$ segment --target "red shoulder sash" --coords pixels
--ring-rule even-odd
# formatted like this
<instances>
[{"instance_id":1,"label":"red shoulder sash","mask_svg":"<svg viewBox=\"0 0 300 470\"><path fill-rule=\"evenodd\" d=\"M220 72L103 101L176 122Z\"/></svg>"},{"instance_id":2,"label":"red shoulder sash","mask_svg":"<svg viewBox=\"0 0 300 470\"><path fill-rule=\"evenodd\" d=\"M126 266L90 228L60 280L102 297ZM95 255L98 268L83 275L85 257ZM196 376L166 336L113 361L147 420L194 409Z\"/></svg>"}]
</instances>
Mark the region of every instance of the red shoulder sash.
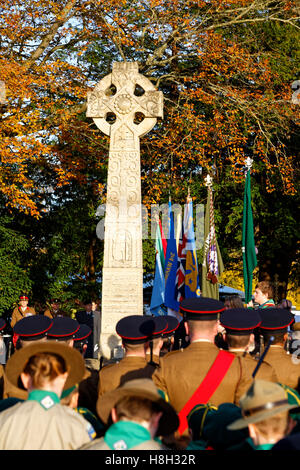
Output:
<instances>
[{"instance_id":1,"label":"red shoulder sash","mask_svg":"<svg viewBox=\"0 0 300 470\"><path fill-rule=\"evenodd\" d=\"M207 374L199 386L188 401L181 410L178 414L180 422L179 426L178 431L181 435L184 432L188 425L187 420L187 416L194 406L198 404L203 404L207 403L210 398L217 389L220 384L225 376L232 362L235 357L236 356L228 351L220 350L214 362L210 368Z\"/></svg>"}]
</instances>

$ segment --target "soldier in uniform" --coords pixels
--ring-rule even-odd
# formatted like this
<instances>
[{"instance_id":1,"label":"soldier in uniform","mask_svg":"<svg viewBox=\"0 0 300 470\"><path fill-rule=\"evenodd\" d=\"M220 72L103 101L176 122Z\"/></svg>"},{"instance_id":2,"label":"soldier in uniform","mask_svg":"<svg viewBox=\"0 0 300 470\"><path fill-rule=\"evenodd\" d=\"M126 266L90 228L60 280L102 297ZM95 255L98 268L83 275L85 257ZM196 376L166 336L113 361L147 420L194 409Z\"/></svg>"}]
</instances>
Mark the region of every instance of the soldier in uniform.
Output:
<instances>
[{"instance_id":1,"label":"soldier in uniform","mask_svg":"<svg viewBox=\"0 0 300 470\"><path fill-rule=\"evenodd\" d=\"M61 309L60 304L61 303L59 299L54 298L50 300L50 307L48 308L44 311L44 316L48 316L49 318L53 318L57 317L66 316L66 313Z\"/></svg>"},{"instance_id":2,"label":"soldier in uniform","mask_svg":"<svg viewBox=\"0 0 300 470\"><path fill-rule=\"evenodd\" d=\"M99 342L101 327L101 318L99 310L95 310L95 304L91 299L86 299L84 303L84 310L81 310L76 313L76 319L79 324L84 324L91 328L92 333L89 337L88 341L88 345L85 357L91 359L98 360L99 350Z\"/></svg>"},{"instance_id":3,"label":"soldier in uniform","mask_svg":"<svg viewBox=\"0 0 300 470\"><path fill-rule=\"evenodd\" d=\"M173 407L162 398L151 379L143 378L128 381L116 389L98 398L97 407L98 414L104 423L109 426L103 438L98 439L82 447L81 450L160 450L166 448L158 442L156 438L171 434L177 429L179 422L177 415Z\"/></svg>"},{"instance_id":4,"label":"soldier in uniform","mask_svg":"<svg viewBox=\"0 0 300 470\"><path fill-rule=\"evenodd\" d=\"M99 385L98 394L101 396L110 391L116 389L119 385L127 380L131 380L137 378L151 378L155 369L154 365L148 364L146 357L146 351L149 346L149 342L155 329L155 323L152 317L137 315L131 315L123 318L116 324L116 332L122 339L122 344L125 354L119 363L109 364L103 367L99 373Z\"/></svg>"},{"instance_id":5,"label":"soldier in uniform","mask_svg":"<svg viewBox=\"0 0 300 470\"><path fill-rule=\"evenodd\" d=\"M220 322L225 330L225 334L224 339L228 345L228 350L241 358L243 370L251 376L256 366L256 360L248 352L248 348L254 343L254 331L261 323L261 318L258 311L254 311L244 308L236 308L226 310L220 314ZM278 380L277 376L272 366L266 362L262 362L257 373L257 378L277 382Z\"/></svg>"},{"instance_id":6,"label":"soldier in uniform","mask_svg":"<svg viewBox=\"0 0 300 470\"><path fill-rule=\"evenodd\" d=\"M167 395L169 401L180 415L182 421L179 430L180 434L188 435L186 417L191 409L195 404L208 402L217 406L224 402L238 403L240 397L247 389L252 381L242 368L242 364L240 358L227 351L220 351L214 343L219 324L218 316L224 309L223 303L217 300L201 297L182 300L180 308L185 318L186 331L190 339L190 344L184 350L173 351L161 358L159 367L155 371L152 378L157 387ZM205 393L210 389L210 394Z\"/></svg>"},{"instance_id":7,"label":"soldier in uniform","mask_svg":"<svg viewBox=\"0 0 300 470\"><path fill-rule=\"evenodd\" d=\"M53 324L48 332L47 338L49 340L66 343L71 348L78 349L84 360L87 346L86 342L92 333L91 329L86 325L81 325L75 320L68 317L56 317L52 319ZM79 395L78 402L80 407L88 408L92 413L96 414L96 409L95 409L98 392L98 371L89 368L86 363L85 374L79 386Z\"/></svg>"},{"instance_id":8,"label":"soldier in uniform","mask_svg":"<svg viewBox=\"0 0 300 470\"><path fill-rule=\"evenodd\" d=\"M32 307L28 307L28 305L29 299L27 295L23 294L22 293L19 297L19 306L14 308L13 312L12 313L11 322L10 324L13 329L15 325L19 320L20 320L25 317L33 315L36 315L35 309Z\"/></svg>"},{"instance_id":9,"label":"soldier in uniform","mask_svg":"<svg viewBox=\"0 0 300 470\"><path fill-rule=\"evenodd\" d=\"M260 329L264 342L264 346L268 343L271 337L275 337L268 351L266 358L267 362L272 365L276 373L279 382L299 391L300 366L297 354L287 354L284 348L287 337L287 332L288 326L292 324L294 320L293 314L287 310L276 308L272 309L271 308L260 311L261 320Z\"/></svg>"},{"instance_id":10,"label":"soldier in uniform","mask_svg":"<svg viewBox=\"0 0 300 470\"><path fill-rule=\"evenodd\" d=\"M50 318L39 315L36 315L23 318L16 323L13 330L14 334L17 338L16 349L20 349L38 341L42 341L46 340L48 331L49 331L52 325L52 321ZM7 379L6 373L4 373L3 380L3 399L14 398L21 400L26 400L28 395L26 390L24 388L16 387Z\"/></svg>"},{"instance_id":11,"label":"soldier in uniform","mask_svg":"<svg viewBox=\"0 0 300 470\"><path fill-rule=\"evenodd\" d=\"M159 363L160 353L163 343L162 335L166 331L168 324L166 316L160 316L158 317L151 317L155 325L151 340L149 342L149 347L146 352L146 358L150 364L157 366Z\"/></svg>"},{"instance_id":12,"label":"soldier in uniform","mask_svg":"<svg viewBox=\"0 0 300 470\"><path fill-rule=\"evenodd\" d=\"M167 315L166 317L168 324L167 329L163 331L162 335L163 343L163 344L161 348L160 355L161 357L170 352L174 349L175 337L176 332L179 327L179 321L174 317L170 315Z\"/></svg>"},{"instance_id":13,"label":"soldier in uniform","mask_svg":"<svg viewBox=\"0 0 300 470\"><path fill-rule=\"evenodd\" d=\"M50 340L59 341L63 341L67 343L72 348L74 344L75 333L80 329L79 323L75 320L68 317L56 317L53 318L51 327L48 332L47 337Z\"/></svg>"},{"instance_id":14,"label":"soldier in uniform","mask_svg":"<svg viewBox=\"0 0 300 470\"><path fill-rule=\"evenodd\" d=\"M83 378L85 371L84 361L79 352L62 343L51 341L40 341L31 344L15 352L8 361L6 367L6 373L9 381L17 387L20 379L28 392L28 399L0 413L0 449L5 450L73 450L87 443L95 437L95 432L90 423L70 408L60 404L60 397L63 390L71 388Z\"/></svg>"}]
</instances>

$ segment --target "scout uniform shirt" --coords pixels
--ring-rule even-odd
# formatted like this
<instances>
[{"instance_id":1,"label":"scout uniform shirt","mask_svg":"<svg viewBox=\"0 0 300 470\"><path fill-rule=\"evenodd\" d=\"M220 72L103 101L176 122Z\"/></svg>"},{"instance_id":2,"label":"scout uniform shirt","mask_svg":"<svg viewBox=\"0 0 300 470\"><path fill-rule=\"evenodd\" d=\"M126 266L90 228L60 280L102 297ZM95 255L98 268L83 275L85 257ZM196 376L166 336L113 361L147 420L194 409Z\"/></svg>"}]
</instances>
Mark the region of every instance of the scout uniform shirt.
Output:
<instances>
[{"instance_id":1,"label":"scout uniform shirt","mask_svg":"<svg viewBox=\"0 0 300 470\"><path fill-rule=\"evenodd\" d=\"M36 315L35 309L31 307L27 307L23 310L20 306L16 307L15 307L12 313L11 323L11 327L14 328L15 324L20 320L25 317L31 315Z\"/></svg>"},{"instance_id":2,"label":"scout uniform shirt","mask_svg":"<svg viewBox=\"0 0 300 470\"><path fill-rule=\"evenodd\" d=\"M96 433L90 423L77 413L70 408L61 404L58 396L53 391L34 390L29 393L27 401L19 403L0 413L0 450L74 450L94 439Z\"/></svg>"},{"instance_id":3,"label":"scout uniform shirt","mask_svg":"<svg viewBox=\"0 0 300 470\"><path fill-rule=\"evenodd\" d=\"M143 426L137 423L129 421L121 420L111 425L105 434L104 438L98 439L82 447L80 450L154 450L162 450L164 447L160 444L151 438L150 432Z\"/></svg>"}]
</instances>

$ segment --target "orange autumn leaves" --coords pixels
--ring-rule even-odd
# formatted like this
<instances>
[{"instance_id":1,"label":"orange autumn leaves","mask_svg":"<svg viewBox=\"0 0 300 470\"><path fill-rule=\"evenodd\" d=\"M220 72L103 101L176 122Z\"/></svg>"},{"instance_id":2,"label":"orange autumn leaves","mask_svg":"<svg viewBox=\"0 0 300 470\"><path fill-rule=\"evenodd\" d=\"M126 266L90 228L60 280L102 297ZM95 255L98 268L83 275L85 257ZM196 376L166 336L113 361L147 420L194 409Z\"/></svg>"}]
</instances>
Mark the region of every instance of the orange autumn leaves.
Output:
<instances>
[{"instance_id":1,"label":"orange autumn leaves","mask_svg":"<svg viewBox=\"0 0 300 470\"><path fill-rule=\"evenodd\" d=\"M142 2L121 0L84 0L80 2L61 0L57 2L27 0L23 1L0 0L0 26L2 31L0 47L0 79L6 83L7 105L0 109L1 124L0 131L0 190L7 205L38 217L47 186L43 187L37 177L45 171L52 174L52 191L75 180L80 184L90 184L87 174L107 169L108 141L85 115L86 93L94 84L110 71L112 60L138 60L141 71L164 93L164 118L153 131L141 140L142 181L146 204L158 202L165 188L171 184L175 192L180 190L188 174L200 166L209 172L213 166L220 173L224 167L231 169L232 178L240 182L244 175L239 169L244 162L246 149L250 146L255 163L253 171L265 171L268 176L268 190L273 191L273 176L279 174L283 190L290 195L295 193L295 156L287 150L287 140L291 125L299 123L299 107L290 103L289 83L281 84L276 72L264 55L253 54L233 26L232 21L242 19L249 22L249 29L256 14L260 22L263 9L255 11L253 0L208 1L176 0L146 0ZM87 52L98 54L99 72L92 74ZM284 15L293 16L294 2L285 2ZM98 181L94 188L102 198L104 181ZM275 8L270 0L262 0L266 9ZM274 17L277 11L268 15Z\"/></svg>"}]
</instances>

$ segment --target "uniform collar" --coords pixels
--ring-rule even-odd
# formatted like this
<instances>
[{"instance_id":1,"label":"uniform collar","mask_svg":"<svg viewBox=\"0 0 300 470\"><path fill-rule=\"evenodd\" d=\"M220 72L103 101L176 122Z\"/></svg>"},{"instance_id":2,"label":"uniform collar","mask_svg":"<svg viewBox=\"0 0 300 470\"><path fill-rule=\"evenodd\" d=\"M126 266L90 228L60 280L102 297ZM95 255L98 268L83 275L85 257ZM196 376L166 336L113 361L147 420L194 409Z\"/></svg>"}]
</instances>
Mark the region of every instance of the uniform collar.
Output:
<instances>
[{"instance_id":1,"label":"uniform collar","mask_svg":"<svg viewBox=\"0 0 300 470\"><path fill-rule=\"evenodd\" d=\"M140 424L128 421L119 421L110 426L104 437L104 440L111 450L126 450L136 446L146 441L151 440L151 435L149 431L144 427Z\"/></svg>"},{"instance_id":2,"label":"uniform collar","mask_svg":"<svg viewBox=\"0 0 300 470\"><path fill-rule=\"evenodd\" d=\"M56 393L52 391L42 390L35 389L30 392L28 396L28 401L35 401L39 403L45 410L48 410L57 404L60 403L60 399Z\"/></svg>"}]
</instances>

